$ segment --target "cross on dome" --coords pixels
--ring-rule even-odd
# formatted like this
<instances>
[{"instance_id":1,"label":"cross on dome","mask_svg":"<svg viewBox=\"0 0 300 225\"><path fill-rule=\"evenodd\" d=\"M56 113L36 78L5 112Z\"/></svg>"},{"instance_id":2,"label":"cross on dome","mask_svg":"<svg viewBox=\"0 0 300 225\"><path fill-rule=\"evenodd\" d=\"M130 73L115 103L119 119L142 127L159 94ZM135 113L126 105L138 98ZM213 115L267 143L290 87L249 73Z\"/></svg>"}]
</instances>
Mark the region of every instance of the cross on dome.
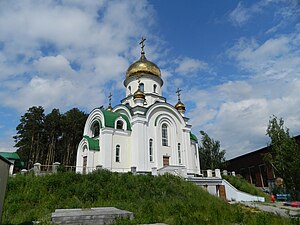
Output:
<instances>
[{"instance_id":1,"label":"cross on dome","mask_svg":"<svg viewBox=\"0 0 300 225\"><path fill-rule=\"evenodd\" d=\"M109 105L107 109L107 110L112 111L111 101L112 99L112 95L110 91L108 98L109 100Z\"/></svg>"},{"instance_id":2,"label":"cross on dome","mask_svg":"<svg viewBox=\"0 0 300 225\"><path fill-rule=\"evenodd\" d=\"M182 90L178 88L177 87L177 91L176 92L178 97L178 101L180 101L180 96L181 94L180 93Z\"/></svg>"},{"instance_id":3,"label":"cross on dome","mask_svg":"<svg viewBox=\"0 0 300 225\"><path fill-rule=\"evenodd\" d=\"M145 54L144 50L145 44L143 43L147 40L142 36L141 40L139 44L141 45L141 54L144 55Z\"/></svg>"}]
</instances>

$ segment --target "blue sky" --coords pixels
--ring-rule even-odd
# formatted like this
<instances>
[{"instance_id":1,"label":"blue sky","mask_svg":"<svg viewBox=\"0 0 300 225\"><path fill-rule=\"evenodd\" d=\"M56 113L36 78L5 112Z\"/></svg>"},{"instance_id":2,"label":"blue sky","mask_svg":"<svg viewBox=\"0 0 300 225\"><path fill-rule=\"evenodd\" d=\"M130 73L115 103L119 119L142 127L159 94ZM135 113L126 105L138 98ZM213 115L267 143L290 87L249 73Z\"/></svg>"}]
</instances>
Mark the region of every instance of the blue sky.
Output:
<instances>
[{"instance_id":1,"label":"blue sky","mask_svg":"<svg viewBox=\"0 0 300 225\"><path fill-rule=\"evenodd\" d=\"M199 130L204 130L213 138L220 141L228 159L257 149L266 145L269 140L265 133L270 116L275 115L283 118L292 135L300 135L300 3L296 0L230 1L200 1L196 0L184 1L147 1L143 0L129 1L78 1L74 0L58 1L0 1L0 151L13 151L13 137L21 115L32 105L42 105L48 113L53 108L59 108L63 113L75 106L87 112L94 108L108 104L107 97L111 90L113 94L113 105L117 105L125 95L123 84L126 70L131 63L138 59L140 50L138 43L143 34L147 38L145 50L147 58L157 64L161 69L164 82L163 94L171 104L176 104L176 87L182 88L182 100L186 105L188 117L193 126L193 131L200 139Z\"/></svg>"}]
</instances>

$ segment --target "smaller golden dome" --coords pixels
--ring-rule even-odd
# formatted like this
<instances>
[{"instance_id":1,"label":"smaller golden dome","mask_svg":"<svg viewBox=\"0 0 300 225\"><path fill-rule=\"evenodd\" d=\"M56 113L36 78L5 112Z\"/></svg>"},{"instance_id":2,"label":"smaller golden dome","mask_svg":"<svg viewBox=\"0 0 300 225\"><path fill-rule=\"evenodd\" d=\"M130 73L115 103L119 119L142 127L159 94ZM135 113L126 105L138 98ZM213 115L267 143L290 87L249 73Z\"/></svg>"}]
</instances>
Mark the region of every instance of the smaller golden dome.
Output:
<instances>
[{"instance_id":1,"label":"smaller golden dome","mask_svg":"<svg viewBox=\"0 0 300 225\"><path fill-rule=\"evenodd\" d=\"M112 111L113 108L112 108L110 104L106 110L108 111Z\"/></svg>"},{"instance_id":2,"label":"smaller golden dome","mask_svg":"<svg viewBox=\"0 0 300 225\"><path fill-rule=\"evenodd\" d=\"M134 94L133 96L135 100L137 98L144 99L145 99L145 95L140 89L139 87L138 89Z\"/></svg>"},{"instance_id":3,"label":"smaller golden dome","mask_svg":"<svg viewBox=\"0 0 300 225\"><path fill-rule=\"evenodd\" d=\"M185 111L185 105L179 100L175 106L175 107L177 110L181 110Z\"/></svg>"},{"instance_id":4,"label":"smaller golden dome","mask_svg":"<svg viewBox=\"0 0 300 225\"><path fill-rule=\"evenodd\" d=\"M161 77L161 72L158 66L155 64L147 60L143 52L140 58L140 59L128 67L126 74L126 78L136 75L147 74L153 75L159 77Z\"/></svg>"}]
</instances>

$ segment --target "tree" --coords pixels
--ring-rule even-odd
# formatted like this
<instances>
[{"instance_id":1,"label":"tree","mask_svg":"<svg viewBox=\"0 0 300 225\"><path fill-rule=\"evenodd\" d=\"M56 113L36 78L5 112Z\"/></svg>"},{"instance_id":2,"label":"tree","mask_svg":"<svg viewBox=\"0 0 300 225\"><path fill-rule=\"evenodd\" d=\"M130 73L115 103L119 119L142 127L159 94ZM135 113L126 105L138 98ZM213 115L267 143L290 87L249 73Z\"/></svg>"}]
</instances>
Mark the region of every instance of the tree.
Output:
<instances>
[{"instance_id":1,"label":"tree","mask_svg":"<svg viewBox=\"0 0 300 225\"><path fill-rule=\"evenodd\" d=\"M47 148L45 148L46 152L45 153L45 157L43 157L44 162L42 162L46 165L49 165L55 162L56 151L57 151L59 147L58 145L58 141L62 134L62 116L59 111L59 109L53 109L51 113L47 115L46 116L44 121L45 127L46 144Z\"/></svg>"},{"instance_id":2,"label":"tree","mask_svg":"<svg viewBox=\"0 0 300 225\"><path fill-rule=\"evenodd\" d=\"M26 162L28 168L32 166L32 163L38 162L44 165L50 165L56 161L66 165L75 165L77 149L79 143L83 135L83 130L87 116L85 113L76 108L70 110L62 115L58 109L53 109L52 112L45 116L43 107L37 107L35 106L28 109L28 110L22 117L21 115L20 123L16 128L17 134L14 138L16 143L15 145L22 161Z\"/></svg>"},{"instance_id":3,"label":"tree","mask_svg":"<svg viewBox=\"0 0 300 225\"><path fill-rule=\"evenodd\" d=\"M199 148L200 162L201 168L205 170L208 169L219 169L224 167L225 159L225 150L220 150L220 143L217 139L216 141L208 136L208 134L203 131L199 131L202 136L201 140L201 144Z\"/></svg>"},{"instance_id":4,"label":"tree","mask_svg":"<svg viewBox=\"0 0 300 225\"><path fill-rule=\"evenodd\" d=\"M81 111L77 108L73 108L65 113L62 118L62 146L63 146L61 150L63 151L61 155L60 162L61 162L65 165L75 165L76 161L76 155L78 146L83 136L83 129L88 115Z\"/></svg>"},{"instance_id":5,"label":"tree","mask_svg":"<svg viewBox=\"0 0 300 225\"><path fill-rule=\"evenodd\" d=\"M289 129L284 127L284 120L281 118L279 119L275 116L269 120L269 124L267 130L267 135L270 137L271 141L269 145L271 151L265 156L265 160L273 167L274 171L276 177L280 177L284 179L285 186L287 191L293 194L300 191L300 149L294 138L291 137L289 133Z\"/></svg>"},{"instance_id":6,"label":"tree","mask_svg":"<svg viewBox=\"0 0 300 225\"><path fill-rule=\"evenodd\" d=\"M22 116L20 120L20 124L16 128L17 134L14 138L16 143L15 145L22 161L24 161L29 168L31 162L36 162L39 158L43 148L43 138L44 128L43 121L45 116L43 107L39 106L39 107L34 106L29 108L27 112Z\"/></svg>"}]
</instances>

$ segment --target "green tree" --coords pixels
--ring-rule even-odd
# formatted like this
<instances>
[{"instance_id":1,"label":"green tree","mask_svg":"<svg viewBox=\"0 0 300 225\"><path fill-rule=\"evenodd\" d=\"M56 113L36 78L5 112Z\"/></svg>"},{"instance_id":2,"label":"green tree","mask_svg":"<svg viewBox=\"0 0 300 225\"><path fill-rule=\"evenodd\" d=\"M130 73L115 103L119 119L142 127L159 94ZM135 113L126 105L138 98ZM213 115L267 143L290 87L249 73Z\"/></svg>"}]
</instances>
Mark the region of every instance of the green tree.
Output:
<instances>
[{"instance_id":1,"label":"green tree","mask_svg":"<svg viewBox=\"0 0 300 225\"><path fill-rule=\"evenodd\" d=\"M22 161L24 161L29 168L31 162L36 162L39 158L42 152L43 147L43 143L44 126L43 121L45 116L43 107L39 106L39 107L34 106L29 108L27 112L22 116L21 115L20 124L16 128L17 134L14 138L16 143L15 147L19 148L17 150L20 156Z\"/></svg>"},{"instance_id":2,"label":"green tree","mask_svg":"<svg viewBox=\"0 0 300 225\"><path fill-rule=\"evenodd\" d=\"M203 131L200 131L201 136L202 134L201 143L199 147L200 165L202 169L206 170L207 169L219 169L224 167L225 159L225 150L220 150L220 142L209 137L208 134Z\"/></svg>"},{"instance_id":3,"label":"green tree","mask_svg":"<svg viewBox=\"0 0 300 225\"><path fill-rule=\"evenodd\" d=\"M267 130L267 135L270 137L271 141L269 145L271 150L265 157L265 160L270 163L274 170L276 177L280 177L284 179L285 187L287 191L293 194L300 191L300 149L294 138L291 137L289 133L289 129L284 127L284 120L281 118L279 119L275 116L269 120L269 124Z\"/></svg>"},{"instance_id":4,"label":"green tree","mask_svg":"<svg viewBox=\"0 0 300 225\"><path fill-rule=\"evenodd\" d=\"M43 158L43 162L45 165L49 165L55 162L57 153L56 152L59 148L59 140L62 134L62 116L59 111L59 109L53 109L52 112L47 115L46 116L44 122L45 130L45 134L46 138L45 143L46 148L44 149L46 150L45 154Z\"/></svg>"},{"instance_id":5,"label":"green tree","mask_svg":"<svg viewBox=\"0 0 300 225\"><path fill-rule=\"evenodd\" d=\"M73 108L65 113L62 118L62 147L60 157L60 162L64 164L65 165L75 165L76 161L77 148L83 136L83 131L85 123L88 115L81 111L77 108Z\"/></svg>"}]
</instances>

